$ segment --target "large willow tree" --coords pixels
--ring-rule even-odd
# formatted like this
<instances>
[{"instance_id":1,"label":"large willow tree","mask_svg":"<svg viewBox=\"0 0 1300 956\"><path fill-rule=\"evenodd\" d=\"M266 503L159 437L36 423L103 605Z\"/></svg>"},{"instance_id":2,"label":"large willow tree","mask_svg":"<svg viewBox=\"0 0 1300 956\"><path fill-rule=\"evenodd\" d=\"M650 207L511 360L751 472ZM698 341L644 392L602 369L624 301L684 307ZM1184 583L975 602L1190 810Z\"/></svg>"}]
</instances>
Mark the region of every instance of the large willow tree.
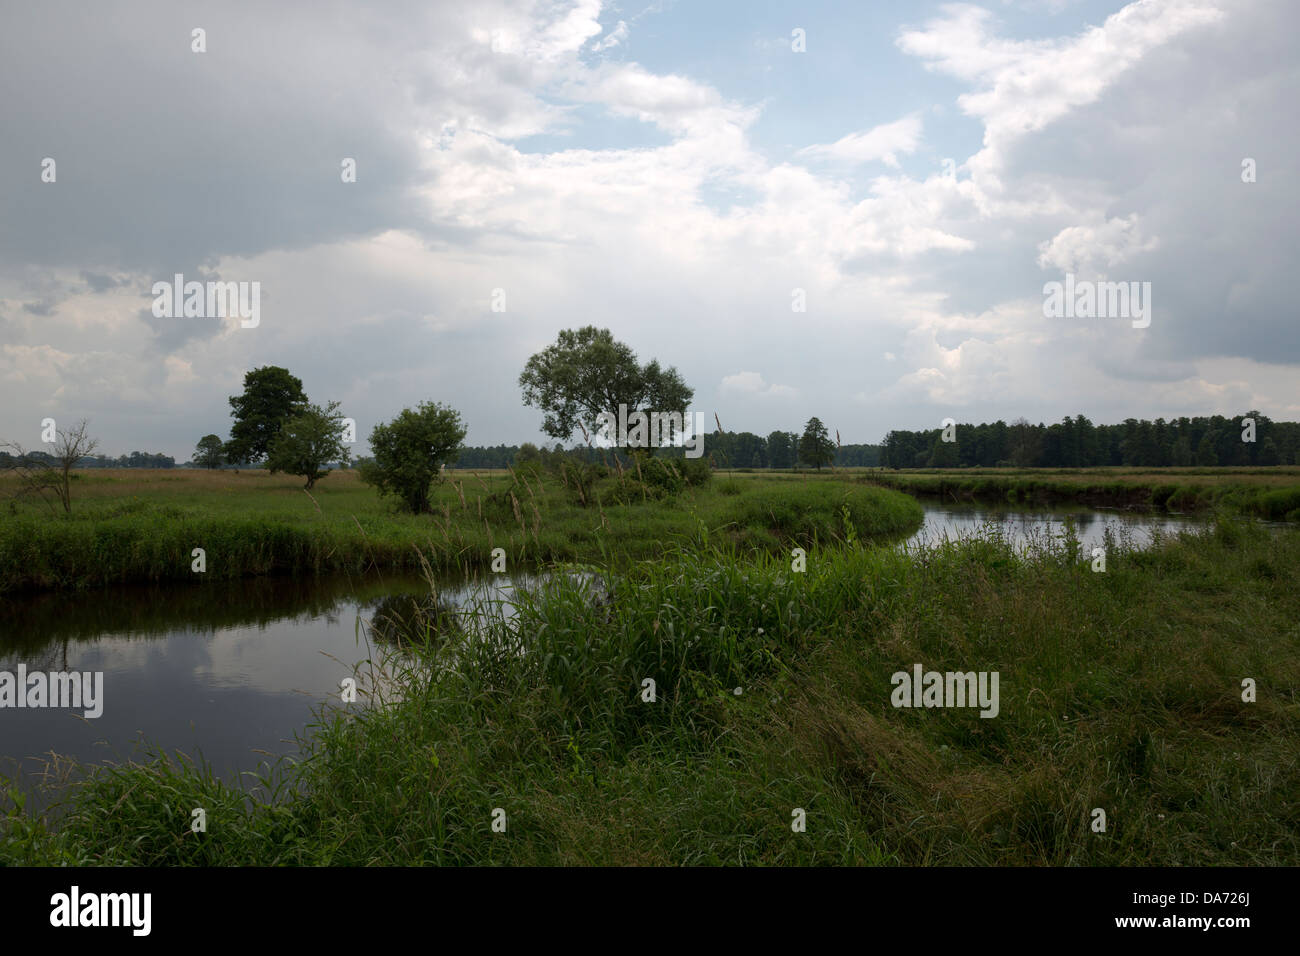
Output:
<instances>
[{"instance_id":1,"label":"large willow tree","mask_svg":"<svg viewBox=\"0 0 1300 956\"><path fill-rule=\"evenodd\" d=\"M589 326L576 330L561 330L555 343L530 358L519 378L524 404L544 411L543 431L559 441L567 441L580 426L596 433L605 414L618 414L620 405L626 405L628 412L679 413L684 419L693 394L674 367L663 369L656 359L642 366L630 347L615 340L609 330Z\"/></svg>"}]
</instances>

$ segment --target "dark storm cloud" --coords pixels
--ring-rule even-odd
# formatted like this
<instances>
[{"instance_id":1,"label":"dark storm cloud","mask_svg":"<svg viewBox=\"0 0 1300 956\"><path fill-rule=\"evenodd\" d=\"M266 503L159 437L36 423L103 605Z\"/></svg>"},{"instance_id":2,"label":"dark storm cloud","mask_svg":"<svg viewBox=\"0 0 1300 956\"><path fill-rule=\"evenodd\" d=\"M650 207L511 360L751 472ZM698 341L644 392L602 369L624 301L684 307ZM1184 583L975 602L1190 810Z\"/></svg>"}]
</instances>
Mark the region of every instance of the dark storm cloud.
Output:
<instances>
[{"instance_id":1,"label":"dark storm cloud","mask_svg":"<svg viewBox=\"0 0 1300 956\"><path fill-rule=\"evenodd\" d=\"M408 108L408 91L363 42L351 50L337 41L346 31L347 9L329 4L23 4L7 8L0 66L0 125L5 131L0 196L0 262L140 272L160 277L191 270L220 256L250 256L269 249L317 243L412 223L414 215L406 190L419 180L414 151L389 125L395 107ZM341 161L349 156L359 164L356 184L341 183ZM206 29L207 53L191 52L191 30ZM56 182L41 182L42 160L55 159ZM415 15L409 24L415 34L423 18Z\"/></svg>"}]
</instances>

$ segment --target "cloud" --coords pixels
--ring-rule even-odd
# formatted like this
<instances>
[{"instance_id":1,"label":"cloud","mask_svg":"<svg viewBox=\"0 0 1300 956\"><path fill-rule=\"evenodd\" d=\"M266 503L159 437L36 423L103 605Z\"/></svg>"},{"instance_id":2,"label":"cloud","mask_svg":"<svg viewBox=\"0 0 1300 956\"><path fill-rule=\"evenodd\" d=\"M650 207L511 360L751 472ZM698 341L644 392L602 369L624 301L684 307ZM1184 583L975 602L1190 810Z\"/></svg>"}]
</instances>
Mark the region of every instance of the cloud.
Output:
<instances>
[{"instance_id":1,"label":"cloud","mask_svg":"<svg viewBox=\"0 0 1300 956\"><path fill-rule=\"evenodd\" d=\"M851 165L858 165L873 161L882 161L885 165L895 168L899 166L897 154L915 152L920 142L922 123L919 116L911 115L888 124L878 125L869 131L849 134L834 143L813 145L799 150L797 155L813 160L828 161Z\"/></svg>"},{"instance_id":2,"label":"cloud","mask_svg":"<svg viewBox=\"0 0 1300 956\"><path fill-rule=\"evenodd\" d=\"M625 21L619 20L616 26L592 46L593 52L601 52L618 46L629 37L629 27Z\"/></svg>"},{"instance_id":3,"label":"cloud","mask_svg":"<svg viewBox=\"0 0 1300 956\"><path fill-rule=\"evenodd\" d=\"M1114 218L1095 226L1073 226L1062 229L1052 240L1040 244L1039 266L1045 269L1051 267L1067 272L1093 271L1122 263L1139 253L1152 251L1159 247L1158 237L1142 238L1137 213L1124 218Z\"/></svg>"},{"instance_id":4,"label":"cloud","mask_svg":"<svg viewBox=\"0 0 1300 956\"><path fill-rule=\"evenodd\" d=\"M742 131L757 118L760 110L728 101L713 87L675 73L659 74L634 64L605 64L578 76L563 87L564 93L578 100L603 104L615 115L626 116L657 125L667 132L681 136L706 136L729 126Z\"/></svg>"},{"instance_id":5,"label":"cloud","mask_svg":"<svg viewBox=\"0 0 1300 956\"><path fill-rule=\"evenodd\" d=\"M902 30L896 41L902 51L925 60L928 69L949 74L978 88L959 96L957 102L966 114L980 119L985 125L984 148L967 163L978 182L997 192L1003 187L998 174L1013 143L1059 119L1077 107L1096 102L1112 84L1153 49L1186 32L1221 21L1225 14L1212 0L1137 0L1106 19L1101 26L1090 27L1073 37L1013 41L992 34L993 15L985 9L967 4L945 5L943 15L927 22L923 28Z\"/></svg>"},{"instance_id":6,"label":"cloud","mask_svg":"<svg viewBox=\"0 0 1300 956\"><path fill-rule=\"evenodd\" d=\"M80 275L81 278L92 291L97 293L109 290L125 283L117 277L113 276L97 274L83 270Z\"/></svg>"},{"instance_id":7,"label":"cloud","mask_svg":"<svg viewBox=\"0 0 1300 956\"><path fill-rule=\"evenodd\" d=\"M720 384L720 389L725 392L732 392L755 397L762 396L781 398L796 398L799 393L798 389L789 386L767 383L759 372L742 371L737 373L723 377Z\"/></svg>"}]
</instances>

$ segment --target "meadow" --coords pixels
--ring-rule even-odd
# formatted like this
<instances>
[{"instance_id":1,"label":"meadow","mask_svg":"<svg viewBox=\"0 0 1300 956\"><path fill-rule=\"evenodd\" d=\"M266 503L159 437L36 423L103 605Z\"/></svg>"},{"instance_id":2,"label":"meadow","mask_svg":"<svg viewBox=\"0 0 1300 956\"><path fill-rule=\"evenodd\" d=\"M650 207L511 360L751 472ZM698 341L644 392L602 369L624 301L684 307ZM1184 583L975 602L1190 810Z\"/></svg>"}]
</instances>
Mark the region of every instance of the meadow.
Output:
<instances>
[{"instance_id":1,"label":"meadow","mask_svg":"<svg viewBox=\"0 0 1300 956\"><path fill-rule=\"evenodd\" d=\"M482 473L453 472L433 490L431 515L402 513L350 470L334 471L308 494L298 478L261 471L97 469L74 474L71 516L56 515L35 500L11 501L0 513L0 593L31 589L79 589L117 583L196 582L192 550L203 548L206 580L269 574L308 574L376 568L449 570L488 567L494 548L504 549L508 568L585 560L629 561L653 557L675 542L713 533L742 547L773 549L854 535L864 538L900 536L916 529L922 509L908 496L830 477L795 480L768 478L665 487L624 477L538 471ZM0 479L0 499L13 491Z\"/></svg>"},{"instance_id":2,"label":"meadow","mask_svg":"<svg viewBox=\"0 0 1300 956\"><path fill-rule=\"evenodd\" d=\"M306 758L266 769L256 798L186 758L165 757L101 771L68 795L57 827L12 805L0 832L0 860L12 863L145 865L522 864L1297 865L1300 857L1300 534L1222 518L1143 552L1111 548L1106 573L1094 573L1067 538L1022 555L997 538L954 542L912 554L848 540L810 551L806 573L793 573L788 557L702 540L604 575L606 597L596 596L589 578L558 575L511 619L486 617L478 630L432 622L420 641L387 659L384 692L366 707L338 705L309 730ZM891 706L892 672L925 669L1000 672L1001 707L993 720L972 709L901 709ZM190 831L192 807L207 808L207 833ZM657 682L655 701L645 699L646 677Z\"/></svg>"}]
</instances>

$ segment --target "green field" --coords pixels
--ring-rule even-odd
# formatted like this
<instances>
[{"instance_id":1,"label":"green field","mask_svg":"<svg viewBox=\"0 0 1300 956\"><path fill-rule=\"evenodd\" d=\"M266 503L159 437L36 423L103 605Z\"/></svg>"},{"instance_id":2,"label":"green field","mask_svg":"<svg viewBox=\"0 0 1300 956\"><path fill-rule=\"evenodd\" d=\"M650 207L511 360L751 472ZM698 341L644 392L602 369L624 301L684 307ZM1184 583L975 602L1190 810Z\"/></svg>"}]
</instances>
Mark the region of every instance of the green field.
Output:
<instances>
[{"instance_id":1,"label":"green field","mask_svg":"<svg viewBox=\"0 0 1300 956\"><path fill-rule=\"evenodd\" d=\"M451 474L432 494L433 513L419 516L398 512L392 499L382 499L351 470L335 471L306 493L300 479L258 471L93 470L75 475L71 516L57 515L30 499L0 511L0 592L42 588L83 588L118 583L194 580L192 549L203 548L208 580L277 573L313 573L388 568L420 568L426 560L436 571L487 566L494 548L504 548L509 568L572 560L636 560L655 556L672 543L714 536L743 548L773 549L843 539L850 530L861 538L890 538L912 532L921 522L921 509L912 498L832 476L713 481L655 500L656 486L605 476L581 491L570 478L552 473ZM0 481L0 496L11 491Z\"/></svg>"}]
</instances>

